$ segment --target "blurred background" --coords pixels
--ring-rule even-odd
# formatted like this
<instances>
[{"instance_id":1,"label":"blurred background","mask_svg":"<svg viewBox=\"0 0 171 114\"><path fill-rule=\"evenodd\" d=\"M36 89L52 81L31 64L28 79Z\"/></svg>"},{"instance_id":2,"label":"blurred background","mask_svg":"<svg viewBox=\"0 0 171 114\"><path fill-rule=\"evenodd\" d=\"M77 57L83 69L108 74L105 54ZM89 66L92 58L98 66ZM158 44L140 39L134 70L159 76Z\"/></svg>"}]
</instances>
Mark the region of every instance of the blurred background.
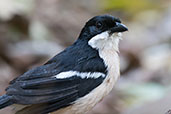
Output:
<instances>
[{"instance_id":1,"label":"blurred background","mask_svg":"<svg viewBox=\"0 0 171 114\"><path fill-rule=\"evenodd\" d=\"M171 109L171 0L0 0L0 95L5 94L5 89L8 85L9 81L20 75L29 69L40 65L61 51L66 47L72 44L77 38L82 27L84 26L85 22L93 16L103 14L110 14L120 18L124 24L128 26L130 32L125 32L123 36L124 37L120 44L121 72L121 77L117 84L111 93L88 114L166 114L169 109ZM10 107L0 110L0 114L13 114Z\"/></svg>"}]
</instances>

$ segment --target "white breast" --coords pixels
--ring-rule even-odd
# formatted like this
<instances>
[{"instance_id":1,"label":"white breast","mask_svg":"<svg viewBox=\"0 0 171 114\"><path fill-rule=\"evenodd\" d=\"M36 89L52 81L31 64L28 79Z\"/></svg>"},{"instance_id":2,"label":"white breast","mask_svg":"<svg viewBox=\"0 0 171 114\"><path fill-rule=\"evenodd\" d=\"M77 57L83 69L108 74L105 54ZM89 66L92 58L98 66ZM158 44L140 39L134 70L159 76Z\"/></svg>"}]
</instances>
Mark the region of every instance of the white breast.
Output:
<instances>
[{"instance_id":1,"label":"white breast","mask_svg":"<svg viewBox=\"0 0 171 114\"><path fill-rule=\"evenodd\" d=\"M120 75L120 64L118 54L118 47L119 39L112 39L110 39L114 37L112 37L108 39L104 38L105 39L101 38L100 40L97 39L99 38L95 37L95 40L90 43L91 44L96 48L96 46L104 45L102 46L104 47L99 49L99 54L101 58L102 58L104 62L107 66L108 73L105 79L101 85L100 85L87 95L77 100L74 104L70 106L59 110L51 114L84 114L88 112L90 110L98 103L107 95L108 95L110 91L111 91L117 80ZM97 41L101 41L99 42L95 42ZM112 42L110 41L112 40ZM110 44L112 43L112 45ZM103 44L104 43L106 44Z\"/></svg>"},{"instance_id":2,"label":"white breast","mask_svg":"<svg viewBox=\"0 0 171 114\"><path fill-rule=\"evenodd\" d=\"M51 114L84 114L90 110L106 96L112 89L115 84L115 83L119 76L119 58L117 52L115 52L111 50L106 50L102 52L101 53L101 58L102 56L104 60L108 65L108 71L109 71L107 76L103 83L95 89L90 93L82 98L81 98L78 100L72 105L66 108L60 110L53 113Z\"/></svg>"}]
</instances>

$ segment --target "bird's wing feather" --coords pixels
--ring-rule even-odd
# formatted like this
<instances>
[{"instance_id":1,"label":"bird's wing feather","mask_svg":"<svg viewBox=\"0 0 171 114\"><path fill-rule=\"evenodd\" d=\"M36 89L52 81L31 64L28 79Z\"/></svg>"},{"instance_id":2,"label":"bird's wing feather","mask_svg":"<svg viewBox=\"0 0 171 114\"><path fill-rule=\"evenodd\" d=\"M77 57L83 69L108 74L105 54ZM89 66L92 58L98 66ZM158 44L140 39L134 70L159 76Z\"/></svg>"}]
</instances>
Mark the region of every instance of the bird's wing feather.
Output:
<instances>
[{"instance_id":1,"label":"bird's wing feather","mask_svg":"<svg viewBox=\"0 0 171 114\"><path fill-rule=\"evenodd\" d=\"M102 76L95 79L96 78L89 78L83 79L80 77L75 75L69 78L62 79L58 79L55 77L45 78L28 80L26 81L17 81L10 86L9 87L7 90L7 95L12 96L13 101L17 104L31 105L31 107L28 107L25 109L29 108L30 109L31 108L32 114L37 114L35 113L43 114L48 113L63 107L67 106L71 104L76 100L85 95L91 91L96 87L102 83L104 79ZM37 108L35 110L35 107L39 107ZM40 106L40 107L37 106L41 105Z\"/></svg>"},{"instance_id":2,"label":"bird's wing feather","mask_svg":"<svg viewBox=\"0 0 171 114\"><path fill-rule=\"evenodd\" d=\"M103 62L103 60L99 57L97 52L89 47L84 47L88 45L82 44L77 44L77 43L73 45L81 45L79 46L73 46L68 48L64 51L54 57L44 65L30 70L25 73L11 82L9 87L6 89L7 93L7 95L12 96L12 99L14 103L19 104L29 105L29 107L23 108L25 109L17 113L21 112L21 114L28 114L22 111L29 110L29 114L45 114L56 110L63 107L70 105L79 98L84 96L90 92L95 88L102 83L105 77L106 73L106 67ZM77 74L68 76L68 74L65 74L65 78L61 77L59 78L57 75L63 72L67 72L69 71L75 71L80 73L84 72L88 72L87 76L86 77L84 73L84 78L77 75ZM90 72L99 72L105 75L100 76L93 78L90 73Z\"/></svg>"}]
</instances>

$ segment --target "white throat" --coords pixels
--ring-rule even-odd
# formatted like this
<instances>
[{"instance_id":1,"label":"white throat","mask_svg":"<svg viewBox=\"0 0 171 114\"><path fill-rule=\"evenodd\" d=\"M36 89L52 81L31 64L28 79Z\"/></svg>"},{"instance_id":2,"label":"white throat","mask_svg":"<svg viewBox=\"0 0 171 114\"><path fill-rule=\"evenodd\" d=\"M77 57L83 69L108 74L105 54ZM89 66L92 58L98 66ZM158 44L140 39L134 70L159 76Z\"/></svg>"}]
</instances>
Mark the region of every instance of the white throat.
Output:
<instances>
[{"instance_id":1,"label":"white throat","mask_svg":"<svg viewBox=\"0 0 171 114\"><path fill-rule=\"evenodd\" d=\"M105 49L114 49L115 51L119 51L118 47L119 43L119 40L123 38L121 36L123 35L120 33L115 33L111 35L110 36L109 31L104 31L106 32L102 32L102 33L97 35L90 39L88 43L91 47L100 50L98 51Z\"/></svg>"},{"instance_id":2,"label":"white throat","mask_svg":"<svg viewBox=\"0 0 171 114\"><path fill-rule=\"evenodd\" d=\"M108 75L106 79L107 80L108 78L110 83L109 92L112 89L115 83L120 75L120 65L119 58L118 54L119 50L118 44L119 46L119 40L122 39L122 34L120 33L115 33L111 35L110 35L108 31L104 32L100 34L95 36L90 40L89 40L88 44L93 48L97 49L99 53L100 58L102 58L105 64L105 66L107 66Z\"/></svg>"},{"instance_id":3,"label":"white throat","mask_svg":"<svg viewBox=\"0 0 171 114\"><path fill-rule=\"evenodd\" d=\"M98 35L97 35L91 39L88 43L92 48L94 48L98 49L99 55L103 60L105 64L107 67L107 71L108 71L107 75L102 83L88 94L81 98L75 101L74 104L66 108L63 108L52 114L84 114L88 112L90 110L106 96L112 89L120 75L120 71L119 58L117 51L118 51L118 47L119 39L121 39L121 35L120 34L118 35L117 33L110 36L108 32L104 32ZM83 78L91 77L95 77L97 78L104 75L105 74L98 73L96 72L92 74L86 73L73 72L69 72L69 76L75 75L75 74L80 76ZM58 78L66 76L64 75L60 74L62 75L57 77ZM66 73L68 73L67 71Z\"/></svg>"}]
</instances>

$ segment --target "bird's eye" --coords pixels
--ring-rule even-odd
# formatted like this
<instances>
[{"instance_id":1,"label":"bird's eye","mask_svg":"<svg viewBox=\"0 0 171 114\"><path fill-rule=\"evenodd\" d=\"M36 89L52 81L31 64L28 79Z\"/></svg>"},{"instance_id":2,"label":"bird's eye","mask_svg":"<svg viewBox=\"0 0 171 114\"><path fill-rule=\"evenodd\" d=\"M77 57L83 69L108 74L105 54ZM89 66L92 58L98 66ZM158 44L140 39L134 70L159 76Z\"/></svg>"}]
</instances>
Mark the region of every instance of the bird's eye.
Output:
<instances>
[{"instance_id":1,"label":"bird's eye","mask_svg":"<svg viewBox=\"0 0 171 114\"><path fill-rule=\"evenodd\" d=\"M103 28L103 24L100 22L96 22L96 28L101 29Z\"/></svg>"}]
</instances>

